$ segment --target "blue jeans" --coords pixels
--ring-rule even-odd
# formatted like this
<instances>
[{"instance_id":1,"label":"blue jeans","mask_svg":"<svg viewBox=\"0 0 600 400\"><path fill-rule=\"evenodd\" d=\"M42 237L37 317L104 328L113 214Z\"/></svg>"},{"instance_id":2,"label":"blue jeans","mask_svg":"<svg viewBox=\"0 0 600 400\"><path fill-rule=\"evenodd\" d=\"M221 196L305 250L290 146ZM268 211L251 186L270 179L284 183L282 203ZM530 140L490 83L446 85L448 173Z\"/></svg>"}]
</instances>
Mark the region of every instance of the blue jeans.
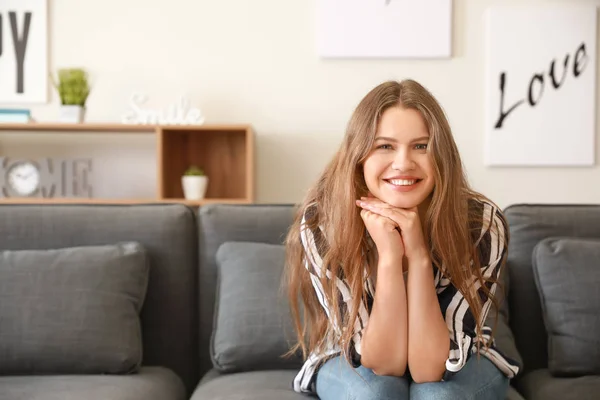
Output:
<instances>
[{"instance_id":1,"label":"blue jeans","mask_svg":"<svg viewBox=\"0 0 600 400\"><path fill-rule=\"evenodd\" d=\"M368 400L372 399L393 400L504 400L508 389L509 380L493 363L483 356L478 357L474 354L462 369L450 380L441 382L421 383L415 383L408 377L379 376L374 374L371 370L362 366L355 369L341 356L330 359L320 368L316 378L316 390L320 400Z\"/></svg>"}]
</instances>

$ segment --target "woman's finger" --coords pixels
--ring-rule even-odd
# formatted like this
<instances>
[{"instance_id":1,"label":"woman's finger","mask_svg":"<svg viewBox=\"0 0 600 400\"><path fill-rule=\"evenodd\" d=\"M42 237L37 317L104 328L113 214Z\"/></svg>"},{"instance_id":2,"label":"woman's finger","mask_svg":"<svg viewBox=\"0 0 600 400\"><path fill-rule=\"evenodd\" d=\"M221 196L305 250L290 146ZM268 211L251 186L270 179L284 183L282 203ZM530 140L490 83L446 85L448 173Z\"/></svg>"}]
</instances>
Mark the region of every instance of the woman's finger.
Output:
<instances>
[{"instance_id":1,"label":"woman's finger","mask_svg":"<svg viewBox=\"0 0 600 400\"><path fill-rule=\"evenodd\" d=\"M418 216L418 212L417 207L413 207L409 209L405 209L392 206L387 203L382 202L378 200L376 201L362 201L362 200L357 203L361 207L375 211L378 209L387 209L393 212L398 214L406 219L412 220Z\"/></svg>"},{"instance_id":2,"label":"woman's finger","mask_svg":"<svg viewBox=\"0 0 600 400\"><path fill-rule=\"evenodd\" d=\"M374 201L369 201L357 200L356 203L359 206L364 209L371 210L376 212L377 210L384 209L388 210L391 212L397 212L404 216L403 210L389 205L389 204L379 201L380 200Z\"/></svg>"},{"instance_id":3,"label":"woman's finger","mask_svg":"<svg viewBox=\"0 0 600 400\"><path fill-rule=\"evenodd\" d=\"M383 207L384 206L389 206L388 204L376 198L372 197L373 198L365 197L361 197L361 199L359 200L357 200L366 204L379 205Z\"/></svg>"},{"instance_id":4,"label":"woman's finger","mask_svg":"<svg viewBox=\"0 0 600 400\"><path fill-rule=\"evenodd\" d=\"M378 199L374 198L366 198L362 197L361 199L356 202L358 203L362 203L366 205L372 205L378 207L384 208L388 208L399 211L399 212L404 213L408 212L408 213L417 211L417 207L413 207L409 209L405 209L393 206Z\"/></svg>"},{"instance_id":5,"label":"woman's finger","mask_svg":"<svg viewBox=\"0 0 600 400\"><path fill-rule=\"evenodd\" d=\"M367 218L369 213L370 213L370 211L366 209L361 209L360 213L361 217L362 219L363 217L363 220Z\"/></svg>"},{"instance_id":6,"label":"woman's finger","mask_svg":"<svg viewBox=\"0 0 600 400\"><path fill-rule=\"evenodd\" d=\"M367 210L379 215L386 217L390 219L396 223L401 229L405 219L403 215L399 213L395 210L391 208L366 205L365 207Z\"/></svg>"},{"instance_id":7,"label":"woman's finger","mask_svg":"<svg viewBox=\"0 0 600 400\"><path fill-rule=\"evenodd\" d=\"M371 200L364 201L366 200L357 200L356 203L359 206L366 209L377 208L394 208L386 203L385 203L378 200L370 201Z\"/></svg>"}]
</instances>

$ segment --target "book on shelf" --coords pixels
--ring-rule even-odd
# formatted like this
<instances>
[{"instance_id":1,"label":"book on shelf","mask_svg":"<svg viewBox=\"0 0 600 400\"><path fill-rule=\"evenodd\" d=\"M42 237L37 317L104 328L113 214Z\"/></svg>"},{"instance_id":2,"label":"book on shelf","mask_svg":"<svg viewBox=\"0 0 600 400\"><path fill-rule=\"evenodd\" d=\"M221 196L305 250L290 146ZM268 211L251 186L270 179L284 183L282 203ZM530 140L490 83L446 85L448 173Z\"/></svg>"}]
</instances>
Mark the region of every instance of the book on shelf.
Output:
<instances>
[{"instance_id":1,"label":"book on shelf","mask_svg":"<svg viewBox=\"0 0 600 400\"><path fill-rule=\"evenodd\" d=\"M27 123L32 122L31 113L29 109L0 109L0 123Z\"/></svg>"}]
</instances>

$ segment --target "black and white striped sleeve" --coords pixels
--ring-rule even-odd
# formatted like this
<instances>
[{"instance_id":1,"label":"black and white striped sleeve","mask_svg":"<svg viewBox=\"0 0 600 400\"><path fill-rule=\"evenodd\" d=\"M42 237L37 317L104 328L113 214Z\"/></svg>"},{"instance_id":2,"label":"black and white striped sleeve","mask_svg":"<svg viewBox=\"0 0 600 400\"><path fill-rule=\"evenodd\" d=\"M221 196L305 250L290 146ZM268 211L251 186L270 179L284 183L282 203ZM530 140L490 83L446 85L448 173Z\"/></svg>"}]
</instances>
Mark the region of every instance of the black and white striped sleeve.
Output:
<instances>
[{"instance_id":1,"label":"black and white striped sleeve","mask_svg":"<svg viewBox=\"0 0 600 400\"><path fill-rule=\"evenodd\" d=\"M321 228L311 229L306 224L306 216L309 211L308 209L302 219L301 230L301 238L305 254L305 266L310 274L310 278L316 294L323 309L329 319L330 325L338 338L341 336L343 329L343 322L351 310L353 297L351 292L350 287L343 277L334 276L328 268L324 265L322 256L327 245L324 233ZM352 340L350 345L348 357L355 367L360 366L361 344L362 337L369 317L366 305L361 301L359 306L358 315L354 324L353 329ZM326 296L322 283L323 279L333 280L339 297L338 305L339 303L341 321L337 320L336 313L332 312L331 308Z\"/></svg>"},{"instance_id":2,"label":"black and white striped sleeve","mask_svg":"<svg viewBox=\"0 0 600 400\"><path fill-rule=\"evenodd\" d=\"M461 292L454 285L447 285L442 291L438 290L438 297L450 336L450 349L449 356L446 362L446 371L442 380L448 380L465 366L473 351L477 339L475 319L467 301ZM476 246L480 260L482 276L487 280L485 284L493 297L496 290L500 269L507 252L508 238L508 226L500 210L488 203L483 203L483 221L479 237ZM477 290L482 306L482 311L480 317L480 325L482 327L492 304L492 300L484 291L478 281L473 281L473 290Z\"/></svg>"}]
</instances>

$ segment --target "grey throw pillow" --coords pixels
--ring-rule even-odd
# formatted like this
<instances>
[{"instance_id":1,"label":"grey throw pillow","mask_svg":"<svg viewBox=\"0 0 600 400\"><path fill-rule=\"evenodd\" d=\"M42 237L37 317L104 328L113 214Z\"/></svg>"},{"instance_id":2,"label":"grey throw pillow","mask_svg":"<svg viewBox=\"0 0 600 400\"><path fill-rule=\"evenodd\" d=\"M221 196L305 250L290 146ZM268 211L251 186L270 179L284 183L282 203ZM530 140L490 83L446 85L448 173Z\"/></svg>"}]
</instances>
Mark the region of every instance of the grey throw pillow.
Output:
<instances>
[{"instance_id":1,"label":"grey throw pillow","mask_svg":"<svg viewBox=\"0 0 600 400\"><path fill-rule=\"evenodd\" d=\"M548 335L548 362L550 372L557 376L572 376L600 374L600 302L600 239L564 238L548 238L537 244L533 253L533 271L540 297L545 324Z\"/></svg>"},{"instance_id":2,"label":"grey throw pillow","mask_svg":"<svg viewBox=\"0 0 600 400\"><path fill-rule=\"evenodd\" d=\"M298 368L301 362L299 357L286 358L282 356L290 350L290 345L295 339L292 321L286 294L282 287L282 275L285 263L285 246L261 243L239 242L225 242L219 248L216 255L219 276L216 300L215 318L211 340L211 354L213 366L221 372L232 372L289 368Z\"/></svg>"},{"instance_id":3,"label":"grey throw pillow","mask_svg":"<svg viewBox=\"0 0 600 400\"><path fill-rule=\"evenodd\" d=\"M103 373L107 374L130 373L138 370L142 360L142 342L139 315L146 293L149 270L149 262L143 247L135 242L118 244L41 250L0 251L0 375L31 374L66 374Z\"/></svg>"}]
</instances>

